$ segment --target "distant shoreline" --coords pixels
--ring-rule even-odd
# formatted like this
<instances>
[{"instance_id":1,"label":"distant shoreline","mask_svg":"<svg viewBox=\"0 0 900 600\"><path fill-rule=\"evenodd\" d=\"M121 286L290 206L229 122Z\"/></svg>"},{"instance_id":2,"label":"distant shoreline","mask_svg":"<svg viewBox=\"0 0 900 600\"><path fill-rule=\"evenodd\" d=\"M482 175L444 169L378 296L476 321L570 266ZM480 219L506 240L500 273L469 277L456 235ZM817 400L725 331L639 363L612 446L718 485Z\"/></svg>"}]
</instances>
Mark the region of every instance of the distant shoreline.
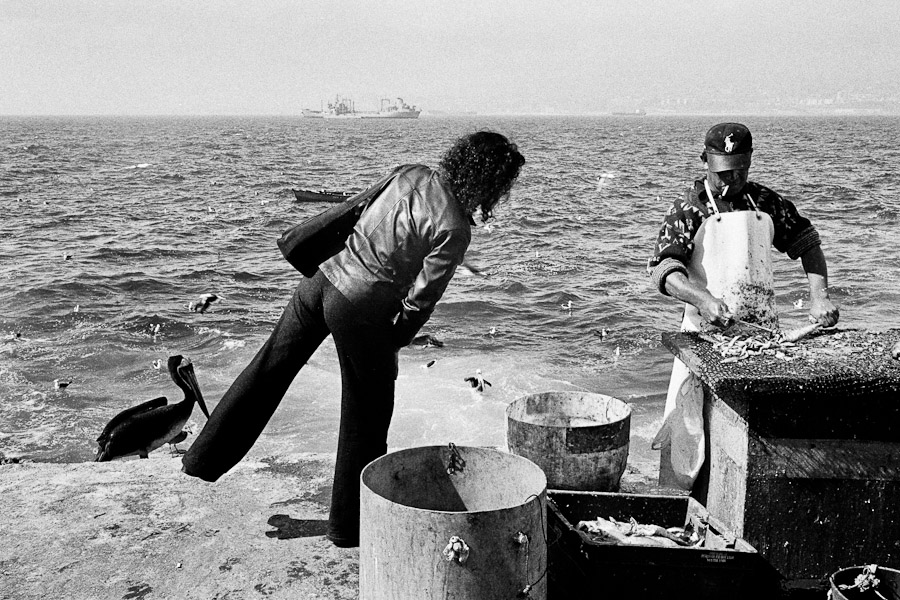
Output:
<instances>
[{"instance_id":1,"label":"distant shoreline","mask_svg":"<svg viewBox=\"0 0 900 600\"><path fill-rule=\"evenodd\" d=\"M875 118L880 117L893 118L900 117L900 112L874 111L849 109L841 111L711 111L689 112L648 112L644 115L624 114L615 114L609 111L597 112L550 113L546 112L516 112L436 113L422 112L419 119L436 119L500 117L540 117L555 118L588 117L592 118L605 117L619 119L626 118L638 122L642 119L665 117L710 117L729 116L752 117L804 117L827 118L851 118L860 117ZM229 114L122 114L108 113L106 114L0 114L0 119L69 118L77 119L144 118L264 118L304 119L303 114L245 114L241 113ZM390 120L392 119L367 119L367 121ZM330 123L336 121L331 118Z\"/></svg>"}]
</instances>

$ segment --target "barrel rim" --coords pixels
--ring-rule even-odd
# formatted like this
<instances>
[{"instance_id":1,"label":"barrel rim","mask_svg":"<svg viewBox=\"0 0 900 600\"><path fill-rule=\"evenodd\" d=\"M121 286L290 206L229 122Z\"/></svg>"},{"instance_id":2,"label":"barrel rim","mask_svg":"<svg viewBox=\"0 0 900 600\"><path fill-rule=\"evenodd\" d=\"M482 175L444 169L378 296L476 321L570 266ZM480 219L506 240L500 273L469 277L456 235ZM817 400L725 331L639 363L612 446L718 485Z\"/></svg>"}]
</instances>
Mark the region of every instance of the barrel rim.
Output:
<instances>
[{"instance_id":1,"label":"barrel rim","mask_svg":"<svg viewBox=\"0 0 900 600\"><path fill-rule=\"evenodd\" d=\"M515 399L507 405L505 413L508 420L512 420L522 424L551 428L578 429L582 428L605 427L628 421L633 414L633 409L631 404L619 398L598 392L585 392L574 390L550 390L542 392L530 393ZM624 413L621 417L606 422L580 423L561 425L552 425L536 424L516 417L512 413L516 411L532 397L550 395L550 394L571 395L577 395L581 398L592 396L614 401L619 404Z\"/></svg>"},{"instance_id":2,"label":"barrel rim","mask_svg":"<svg viewBox=\"0 0 900 600\"><path fill-rule=\"evenodd\" d=\"M374 490L365 483L364 478L372 465L388 456L394 457L400 454L416 451L446 449L447 445L430 445L426 446L417 446L399 449L387 453L374 459L364 466L360 474L360 481L361 491L366 490L381 501L402 506L407 509L430 514L453 515L474 515L495 513L519 509L534 501L539 501L542 506L546 505L548 483L546 474L540 466L528 458L495 447L483 446L456 446L460 451L473 450L484 450L491 451L507 456L531 466L540 477L540 491L529 495L518 504L487 509L458 511L431 509L408 505L393 501ZM544 501L540 502L542 497Z\"/></svg>"}]
</instances>

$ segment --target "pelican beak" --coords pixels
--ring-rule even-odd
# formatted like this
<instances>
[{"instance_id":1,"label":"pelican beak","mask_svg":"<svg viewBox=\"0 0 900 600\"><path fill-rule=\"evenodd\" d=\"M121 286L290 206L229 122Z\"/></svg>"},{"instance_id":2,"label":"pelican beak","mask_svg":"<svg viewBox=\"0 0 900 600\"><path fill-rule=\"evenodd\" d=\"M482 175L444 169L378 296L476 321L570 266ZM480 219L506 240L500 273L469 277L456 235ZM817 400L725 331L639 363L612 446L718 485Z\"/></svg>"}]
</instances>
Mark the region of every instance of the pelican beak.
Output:
<instances>
[{"instance_id":1,"label":"pelican beak","mask_svg":"<svg viewBox=\"0 0 900 600\"><path fill-rule=\"evenodd\" d=\"M205 416L209 419L210 415L199 387L192 365L189 361L185 360L178 369L178 371L183 381L192 394L195 401L197 402Z\"/></svg>"}]
</instances>

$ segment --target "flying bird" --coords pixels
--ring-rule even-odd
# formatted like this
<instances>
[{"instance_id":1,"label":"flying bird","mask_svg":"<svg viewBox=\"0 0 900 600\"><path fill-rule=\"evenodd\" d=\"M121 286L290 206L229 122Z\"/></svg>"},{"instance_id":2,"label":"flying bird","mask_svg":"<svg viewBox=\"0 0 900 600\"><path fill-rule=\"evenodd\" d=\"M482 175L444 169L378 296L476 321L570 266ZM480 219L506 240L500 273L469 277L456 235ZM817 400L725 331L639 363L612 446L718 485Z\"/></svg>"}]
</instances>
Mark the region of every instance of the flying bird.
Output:
<instances>
[{"instance_id":1,"label":"flying bird","mask_svg":"<svg viewBox=\"0 0 900 600\"><path fill-rule=\"evenodd\" d=\"M181 402L170 404L165 396L159 397L122 411L110 420L97 439L99 445L95 461L100 462L131 455L147 458L149 453L167 443L176 443L183 440L183 428L190 416L195 402L199 405L203 413L209 418L209 414L197 382L191 361L179 354L168 358L168 369L172 379L184 393L184 398Z\"/></svg>"},{"instance_id":2,"label":"flying bird","mask_svg":"<svg viewBox=\"0 0 900 600\"><path fill-rule=\"evenodd\" d=\"M197 302L192 302L188 304L188 309L195 312L205 313L213 302L217 301L219 298L216 294L208 293L200 296Z\"/></svg>"},{"instance_id":3,"label":"flying bird","mask_svg":"<svg viewBox=\"0 0 900 600\"><path fill-rule=\"evenodd\" d=\"M464 380L470 384L472 388L479 392L484 392L486 386L491 386L492 384L488 381L484 379L482 373L481 369L477 369L475 376L466 377Z\"/></svg>"}]
</instances>

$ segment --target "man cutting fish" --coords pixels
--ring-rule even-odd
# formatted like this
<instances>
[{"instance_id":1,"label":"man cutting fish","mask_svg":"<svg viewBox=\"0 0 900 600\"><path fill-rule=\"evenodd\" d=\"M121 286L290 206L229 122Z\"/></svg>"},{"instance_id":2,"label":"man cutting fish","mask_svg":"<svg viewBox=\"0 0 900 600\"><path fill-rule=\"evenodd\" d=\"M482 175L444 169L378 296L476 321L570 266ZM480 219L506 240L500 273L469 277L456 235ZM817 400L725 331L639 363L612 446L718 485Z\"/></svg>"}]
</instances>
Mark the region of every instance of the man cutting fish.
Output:
<instances>
[{"instance_id":1,"label":"man cutting fish","mask_svg":"<svg viewBox=\"0 0 900 600\"><path fill-rule=\"evenodd\" d=\"M648 271L659 292L685 302L681 331L695 331L729 327L737 320L775 329L777 324L770 250L772 246L792 259L799 258L808 280L810 320L826 327L836 325L840 313L829 297L826 262L818 233L809 220L801 216L793 204L769 188L748 180L752 151L752 135L747 127L738 123L719 123L708 130L701 156L707 170L706 178L697 181L668 209L656 243L654 254L648 263ZM680 360L676 357L668 390L663 425L654 442L654 448L661 449L660 483L690 490L705 459L702 416L703 396L701 383Z\"/></svg>"}]
</instances>

